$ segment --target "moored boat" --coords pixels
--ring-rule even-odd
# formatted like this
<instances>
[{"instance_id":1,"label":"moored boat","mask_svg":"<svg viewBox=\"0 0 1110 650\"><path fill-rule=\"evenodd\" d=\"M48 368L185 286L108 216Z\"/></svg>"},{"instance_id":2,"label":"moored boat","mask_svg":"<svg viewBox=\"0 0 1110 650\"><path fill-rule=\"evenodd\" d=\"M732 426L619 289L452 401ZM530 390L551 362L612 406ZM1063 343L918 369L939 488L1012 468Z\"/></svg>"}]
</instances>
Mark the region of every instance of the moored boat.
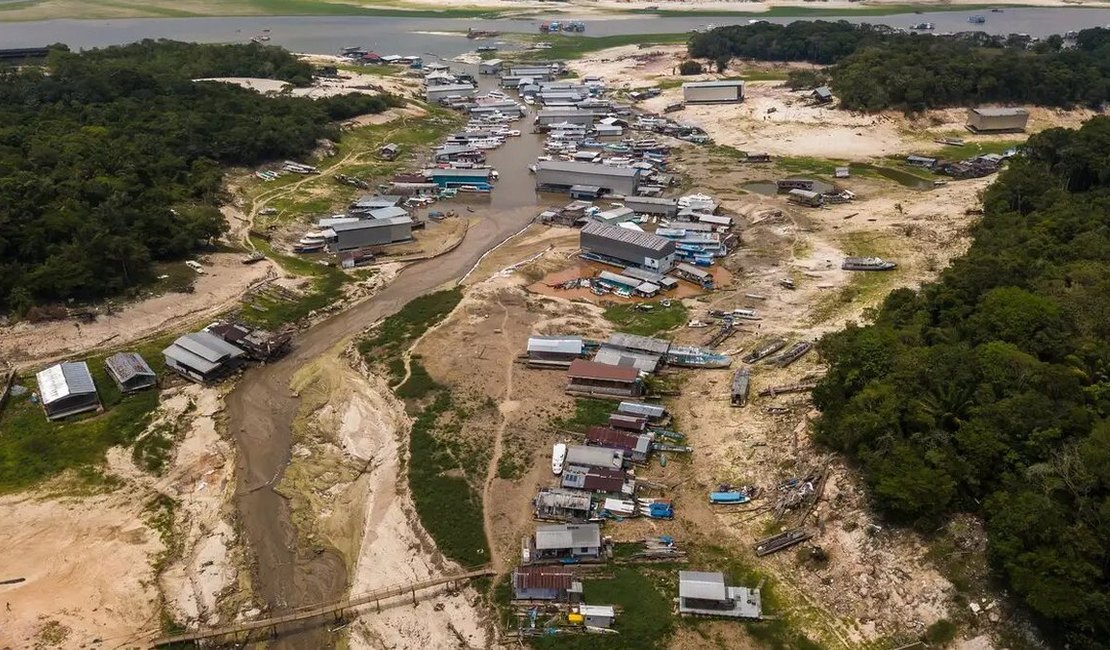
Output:
<instances>
[{"instance_id":1,"label":"moored boat","mask_svg":"<svg viewBox=\"0 0 1110 650\"><path fill-rule=\"evenodd\" d=\"M553 446L552 457L552 468L553 474L558 475L562 473L567 453L567 445L564 443L557 443Z\"/></svg>"}]
</instances>

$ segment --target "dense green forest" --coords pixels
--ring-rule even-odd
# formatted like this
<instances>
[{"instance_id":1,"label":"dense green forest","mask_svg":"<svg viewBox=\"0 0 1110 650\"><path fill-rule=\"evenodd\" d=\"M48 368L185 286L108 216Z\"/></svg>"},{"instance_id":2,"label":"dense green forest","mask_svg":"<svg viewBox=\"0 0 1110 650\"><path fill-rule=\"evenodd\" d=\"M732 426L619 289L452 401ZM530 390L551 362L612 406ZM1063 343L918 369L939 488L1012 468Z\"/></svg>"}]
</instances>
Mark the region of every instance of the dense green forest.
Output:
<instances>
[{"instance_id":1,"label":"dense green forest","mask_svg":"<svg viewBox=\"0 0 1110 650\"><path fill-rule=\"evenodd\" d=\"M339 132L331 121L381 111L396 103L393 98L351 95L322 100L287 97L268 97L222 82L193 83L192 78L212 76L262 76L306 84L312 69L281 49L256 45L206 45L148 41L77 54L60 49L52 51L44 68L0 68L0 311L20 312L40 302L110 296L150 280L154 262L181 258L221 233L225 226L218 209L223 165L245 165L306 155L321 138L338 138Z\"/></svg>"},{"instance_id":2,"label":"dense green forest","mask_svg":"<svg viewBox=\"0 0 1110 650\"><path fill-rule=\"evenodd\" d=\"M764 23L725 27L692 36L688 44L690 56L718 60L740 57L774 61L800 61L832 65L827 71L828 81L843 108L868 111L893 108L915 111L927 108L995 103L1027 103L1050 106L1099 105L1110 99L1110 30L1099 28L1081 31L1073 47L1065 48L1063 39L1057 35L1032 45L1026 37L994 37L979 33L944 36L898 33L886 27L822 21L799 21L785 25Z\"/></svg>"},{"instance_id":3,"label":"dense green forest","mask_svg":"<svg viewBox=\"0 0 1110 650\"><path fill-rule=\"evenodd\" d=\"M974 229L974 244L935 282L916 292L904 288L889 295L869 326L853 327L826 337L819 346L831 369L813 394L823 414L816 428L818 440L848 454L859 463L876 505L891 519L931 531L952 512L979 513L988 524L990 556L1001 577L1038 618L1051 638L1075 648L1106 648L1110 634L1110 286L1110 118L1095 117L1078 130L1053 129L1036 135L985 195L983 219Z\"/></svg>"}]
</instances>

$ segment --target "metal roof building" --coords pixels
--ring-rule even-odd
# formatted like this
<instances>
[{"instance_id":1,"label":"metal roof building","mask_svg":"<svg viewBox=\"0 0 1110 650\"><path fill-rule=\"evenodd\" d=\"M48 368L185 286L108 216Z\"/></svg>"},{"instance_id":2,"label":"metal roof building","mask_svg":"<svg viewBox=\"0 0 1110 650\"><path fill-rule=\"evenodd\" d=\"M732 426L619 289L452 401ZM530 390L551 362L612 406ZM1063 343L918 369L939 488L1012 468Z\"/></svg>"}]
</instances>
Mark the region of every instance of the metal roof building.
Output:
<instances>
[{"instance_id":1,"label":"metal roof building","mask_svg":"<svg viewBox=\"0 0 1110 650\"><path fill-rule=\"evenodd\" d=\"M610 193L627 194L635 194L640 182L641 170L628 167L619 167L587 162L551 160L553 161L539 161L536 166L536 179L537 187L563 191L578 185L598 187Z\"/></svg>"},{"instance_id":2,"label":"metal roof building","mask_svg":"<svg viewBox=\"0 0 1110 650\"><path fill-rule=\"evenodd\" d=\"M36 380L40 397L48 419L56 420L80 413L100 409L100 404L93 378L85 361L60 363L49 367L37 373Z\"/></svg>"},{"instance_id":3,"label":"metal roof building","mask_svg":"<svg viewBox=\"0 0 1110 650\"><path fill-rule=\"evenodd\" d=\"M633 368L639 372L646 373L655 373L661 361L661 356L630 351L607 345L602 345L595 355L593 361L597 363L627 368Z\"/></svg>"},{"instance_id":4,"label":"metal roof building","mask_svg":"<svg viewBox=\"0 0 1110 650\"><path fill-rule=\"evenodd\" d=\"M564 465L571 466L595 467L618 470L623 468L625 457L623 450L597 446L569 445Z\"/></svg>"},{"instance_id":5,"label":"metal roof building","mask_svg":"<svg viewBox=\"0 0 1110 650\"><path fill-rule=\"evenodd\" d=\"M630 196L623 199L624 205L637 213L659 215L668 218L676 217L678 210L677 200L672 198L644 197L638 197Z\"/></svg>"},{"instance_id":6,"label":"metal roof building","mask_svg":"<svg viewBox=\"0 0 1110 650\"><path fill-rule=\"evenodd\" d=\"M687 82L682 84L684 101L688 104L703 103L723 103L738 102L743 99L744 82L740 80Z\"/></svg>"},{"instance_id":7,"label":"metal roof building","mask_svg":"<svg viewBox=\"0 0 1110 650\"><path fill-rule=\"evenodd\" d=\"M670 269L674 263L676 244L672 241L652 234L591 222L582 229L580 235L580 247L584 251L660 273L664 273Z\"/></svg>"},{"instance_id":8,"label":"metal roof building","mask_svg":"<svg viewBox=\"0 0 1110 650\"><path fill-rule=\"evenodd\" d=\"M671 346L671 342L661 339L618 332L611 335L607 343L610 346L630 351L661 355L665 355L669 350Z\"/></svg>"},{"instance_id":9,"label":"metal roof building","mask_svg":"<svg viewBox=\"0 0 1110 650\"><path fill-rule=\"evenodd\" d=\"M324 231L329 247L335 252L348 251L370 246L390 244L412 240L413 221L409 216L362 220L351 223L335 224Z\"/></svg>"},{"instance_id":10,"label":"metal roof building","mask_svg":"<svg viewBox=\"0 0 1110 650\"><path fill-rule=\"evenodd\" d=\"M623 470L604 467L595 467L572 465L565 467L561 477L561 486L565 488L585 490L593 492L616 493L630 495L635 494L635 481L629 478L628 474Z\"/></svg>"},{"instance_id":11,"label":"metal roof building","mask_svg":"<svg viewBox=\"0 0 1110 650\"><path fill-rule=\"evenodd\" d=\"M226 342L210 332L201 331L183 335L163 351L166 365L186 378L201 383L217 379L236 369L246 352L238 347Z\"/></svg>"},{"instance_id":12,"label":"metal roof building","mask_svg":"<svg viewBox=\"0 0 1110 650\"><path fill-rule=\"evenodd\" d=\"M479 74L486 75L492 75L497 74L501 71L503 64L503 59L488 59L479 63Z\"/></svg>"},{"instance_id":13,"label":"metal roof building","mask_svg":"<svg viewBox=\"0 0 1110 650\"><path fill-rule=\"evenodd\" d=\"M550 360L572 360L581 356L585 348L584 340L579 336L533 336L528 339L527 348L527 353L530 358Z\"/></svg>"},{"instance_id":14,"label":"metal roof building","mask_svg":"<svg viewBox=\"0 0 1110 650\"><path fill-rule=\"evenodd\" d=\"M659 286L666 291L673 288L679 284L677 280L658 273L637 267L629 267L623 269L620 274L630 277L639 279L645 282L651 283Z\"/></svg>"},{"instance_id":15,"label":"metal roof building","mask_svg":"<svg viewBox=\"0 0 1110 650\"><path fill-rule=\"evenodd\" d=\"M132 352L121 352L108 357L105 361L106 370L122 392L126 393L140 390L154 386L157 380L156 375L140 354Z\"/></svg>"},{"instance_id":16,"label":"metal roof building","mask_svg":"<svg viewBox=\"0 0 1110 650\"><path fill-rule=\"evenodd\" d=\"M679 614L718 616L735 618L758 619L762 617L760 589L726 586L723 573L717 572L679 571Z\"/></svg>"},{"instance_id":17,"label":"metal roof building","mask_svg":"<svg viewBox=\"0 0 1110 650\"><path fill-rule=\"evenodd\" d=\"M433 103L455 96L469 98L473 98L477 89L473 85L467 84L443 84L445 85L429 86L425 89L426 102Z\"/></svg>"},{"instance_id":18,"label":"metal roof building","mask_svg":"<svg viewBox=\"0 0 1110 650\"><path fill-rule=\"evenodd\" d=\"M646 418L650 420L655 420L663 418L666 413L665 408L658 405L639 402L621 401L616 412Z\"/></svg>"},{"instance_id":19,"label":"metal roof building","mask_svg":"<svg viewBox=\"0 0 1110 650\"><path fill-rule=\"evenodd\" d=\"M597 523L589 523L585 524L564 524L542 525L537 526L535 534L535 548L540 551L592 549L595 556L601 545L600 529Z\"/></svg>"},{"instance_id":20,"label":"metal roof building","mask_svg":"<svg viewBox=\"0 0 1110 650\"><path fill-rule=\"evenodd\" d=\"M539 111L535 121L538 126L546 126L563 122L589 126L599 119L605 117L604 113L591 110L587 110L575 108L552 108Z\"/></svg>"},{"instance_id":21,"label":"metal roof building","mask_svg":"<svg viewBox=\"0 0 1110 650\"><path fill-rule=\"evenodd\" d=\"M974 132L1020 132L1025 130L1029 116L1028 111L1023 108L984 108L968 108L966 128Z\"/></svg>"},{"instance_id":22,"label":"metal roof building","mask_svg":"<svg viewBox=\"0 0 1110 650\"><path fill-rule=\"evenodd\" d=\"M532 566L515 568L513 574L513 583L514 597L519 600L575 600L582 596L582 582L574 580L573 571L569 568L561 566Z\"/></svg>"},{"instance_id":23,"label":"metal roof building","mask_svg":"<svg viewBox=\"0 0 1110 650\"><path fill-rule=\"evenodd\" d=\"M587 445L623 450L633 462L642 462L646 460L651 448L651 438L647 435L633 433L609 427L593 426L588 429L586 436Z\"/></svg>"}]
</instances>

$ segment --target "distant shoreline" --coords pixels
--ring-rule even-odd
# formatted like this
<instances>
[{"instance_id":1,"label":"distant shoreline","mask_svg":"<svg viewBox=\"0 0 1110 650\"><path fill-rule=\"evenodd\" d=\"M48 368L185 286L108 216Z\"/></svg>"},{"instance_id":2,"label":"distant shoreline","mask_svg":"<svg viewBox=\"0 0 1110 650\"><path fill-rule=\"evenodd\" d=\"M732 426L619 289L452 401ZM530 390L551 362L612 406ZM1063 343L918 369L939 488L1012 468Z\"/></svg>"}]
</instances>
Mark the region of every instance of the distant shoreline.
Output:
<instances>
[{"instance_id":1,"label":"distant shoreline","mask_svg":"<svg viewBox=\"0 0 1110 650\"><path fill-rule=\"evenodd\" d=\"M554 6L537 0L407 0L403 2L365 3L322 0L256 0L252 2L214 2L210 0L150 0L142 5L116 6L89 4L75 0L0 0L0 22L23 22L68 19L106 20L140 18L261 17L299 16L365 16L425 18L533 18L564 15L626 17L722 17L809 18L890 15L912 13L932 13L1015 8L1110 8L1110 0L1087 2L1070 2L1066 0L1026 0L985 3L974 0L949 0L934 2L906 2L884 0L807 2L803 0L767 0L756 2L729 0L635 0L628 2L613 0L574 0Z\"/></svg>"}]
</instances>

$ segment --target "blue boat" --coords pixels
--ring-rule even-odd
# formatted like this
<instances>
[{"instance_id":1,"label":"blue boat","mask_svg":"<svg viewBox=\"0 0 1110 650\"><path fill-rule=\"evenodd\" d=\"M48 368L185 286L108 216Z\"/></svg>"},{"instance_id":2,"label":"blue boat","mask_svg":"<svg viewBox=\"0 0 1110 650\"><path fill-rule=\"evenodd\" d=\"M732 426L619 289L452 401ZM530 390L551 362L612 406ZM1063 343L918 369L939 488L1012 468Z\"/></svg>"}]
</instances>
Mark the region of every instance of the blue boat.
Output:
<instances>
[{"instance_id":1,"label":"blue boat","mask_svg":"<svg viewBox=\"0 0 1110 650\"><path fill-rule=\"evenodd\" d=\"M728 504L735 505L747 503L751 500L747 495L739 491L730 491L726 492L711 492L709 495L709 504Z\"/></svg>"}]
</instances>

